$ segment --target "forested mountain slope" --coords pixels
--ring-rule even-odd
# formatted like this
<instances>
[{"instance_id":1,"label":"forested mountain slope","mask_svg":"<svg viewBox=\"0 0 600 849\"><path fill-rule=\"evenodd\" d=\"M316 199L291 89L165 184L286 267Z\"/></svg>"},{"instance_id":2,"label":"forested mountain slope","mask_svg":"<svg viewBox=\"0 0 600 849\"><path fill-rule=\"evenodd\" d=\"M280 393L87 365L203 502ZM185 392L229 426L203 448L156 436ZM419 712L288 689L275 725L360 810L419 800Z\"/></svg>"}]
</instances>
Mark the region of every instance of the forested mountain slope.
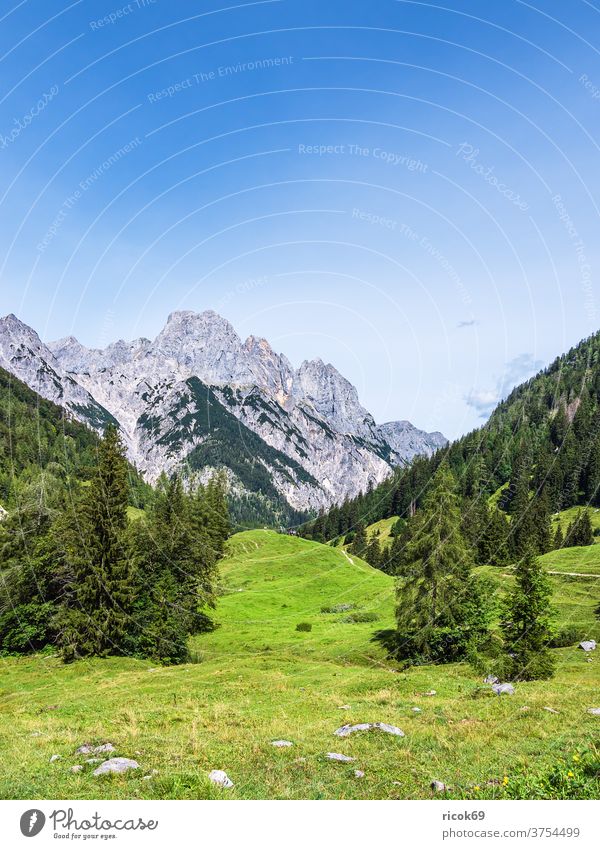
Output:
<instances>
[{"instance_id":1,"label":"forested mountain slope","mask_svg":"<svg viewBox=\"0 0 600 849\"><path fill-rule=\"evenodd\" d=\"M456 477L460 495L466 499L482 501L502 489L497 501L501 514L528 513L528 534L539 521L538 510L544 524L548 514L578 505L600 506L600 333L596 333L560 357L537 375L513 390L498 406L486 424L437 452L431 458L417 457L408 468L399 469L379 486L331 511L303 528L302 534L328 539L366 524L396 515L407 518L421 505L428 484L440 464L446 460Z\"/></svg>"}]
</instances>

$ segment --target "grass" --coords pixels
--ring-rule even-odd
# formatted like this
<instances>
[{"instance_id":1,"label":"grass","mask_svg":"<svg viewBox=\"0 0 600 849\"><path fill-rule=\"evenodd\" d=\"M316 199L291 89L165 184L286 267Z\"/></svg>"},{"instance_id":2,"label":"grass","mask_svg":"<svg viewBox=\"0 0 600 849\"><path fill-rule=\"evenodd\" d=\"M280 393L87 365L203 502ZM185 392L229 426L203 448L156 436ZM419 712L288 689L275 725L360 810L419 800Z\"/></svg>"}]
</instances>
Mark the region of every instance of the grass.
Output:
<instances>
[{"instance_id":1,"label":"grass","mask_svg":"<svg viewBox=\"0 0 600 849\"><path fill-rule=\"evenodd\" d=\"M393 527L399 519L398 515L380 520L366 527L367 538L371 539L374 534L378 536L379 541L382 546L391 544L393 538L391 532ZM338 546L345 546L345 537L340 537L335 541Z\"/></svg>"},{"instance_id":2,"label":"grass","mask_svg":"<svg viewBox=\"0 0 600 849\"><path fill-rule=\"evenodd\" d=\"M555 533L558 525L560 524L563 535L566 535L570 523L575 520L582 508L578 507L571 507L552 516L552 532ZM589 508L590 517L593 530L600 529L600 509L593 508ZM600 536L596 539L600 543Z\"/></svg>"},{"instance_id":3,"label":"grass","mask_svg":"<svg viewBox=\"0 0 600 849\"><path fill-rule=\"evenodd\" d=\"M394 596L392 579L339 549L266 531L250 531L233 536L222 570L222 593L216 614L221 627L192 641L196 663L160 669L150 662L119 658L81 662L66 666L50 655L0 659L0 797L5 798L177 798L304 799L431 798L430 782L436 778L451 786L453 797L483 798L506 795L526 777L562 768L561 759L594 757L600 718L587 714L587 707L599 706L600 659L573 648L555 650L560 664L553 681L517 684L514 697L497 698L467 666L419 667L400 673L387 659L372 633L393 625ZM600 637L593 610L600 594L594 581L553 575L556 605L564 625L571 617L591 636ZM74 775L68 767L86 760L73 752L84 743L114 743L117 755L136 758L142 768L122 776L93 778L91 766ZM403 739L376 732L339 739L332 734L341 724L377 721L398 725L407 734ZM322 613L321 608L352 604L352 612L376 613L378 622L343 622L348 612ZM236 785L232 790L219 790L206 781L211 769L225 769ZM329 750L356 757L353 764L333 763L323 757ZM511 581L509 570L487 568L499 588ZM276 739L292 740L294 747L279 750L270 745ZM311 623L311 632L296 631L299 622ZM518 791L552 796L556 790ZM354 768L366 771L363 779L354 778ZM539 788L555 786L539 778ZM50 755L59 754L62 759L50 764ZM544 710L547 705L561 712L555 715Z\"/></svg>"}]
</instances>

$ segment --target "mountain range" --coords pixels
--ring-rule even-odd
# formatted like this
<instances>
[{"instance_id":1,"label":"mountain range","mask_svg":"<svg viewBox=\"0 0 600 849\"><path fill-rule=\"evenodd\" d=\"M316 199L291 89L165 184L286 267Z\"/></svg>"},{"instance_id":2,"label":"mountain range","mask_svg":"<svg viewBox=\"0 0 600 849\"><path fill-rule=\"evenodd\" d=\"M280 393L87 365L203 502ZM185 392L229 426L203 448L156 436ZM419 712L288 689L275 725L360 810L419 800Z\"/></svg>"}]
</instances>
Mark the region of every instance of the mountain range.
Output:
<instances>
[{"instance_id":1,"label":"mountain range","mask_svg":"<svg viewBox=\"0 0 600 849\"><path fill-rule=\"evenodd\" d=\"M331 365L317 359L304 362L296 370L284 355L276 353L265 339L250 336L243 342L229 322L210 310L201 313L182 311L172 313L156 339L119 340L102 349L89 349L72 336L44 345L36 332L13 315L0 319L0 366L21 380L42 397L59 405L73 418L99 431L109 422L117 423L127 448L128 457L148 482L155 483L161 473L181 472L206 478L215 468L227 468L233 494L247 502L257 515L282 518L328 507L382 482L394 468L405 464L418 455L430 455L447 442L443 434L422 432L405 420L377 425L372 415L361 406L356 388Z\"/></svg>"}]
</instances>

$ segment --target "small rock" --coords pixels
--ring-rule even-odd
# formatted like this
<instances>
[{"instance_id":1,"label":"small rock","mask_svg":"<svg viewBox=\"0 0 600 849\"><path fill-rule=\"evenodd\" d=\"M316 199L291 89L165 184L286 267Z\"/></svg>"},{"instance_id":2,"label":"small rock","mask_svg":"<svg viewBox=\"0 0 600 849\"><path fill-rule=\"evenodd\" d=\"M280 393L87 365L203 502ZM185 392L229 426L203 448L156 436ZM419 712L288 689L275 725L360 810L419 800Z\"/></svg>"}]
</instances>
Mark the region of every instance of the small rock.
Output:
<instances>
[{"instance_id":1,"label":"small rock","mask_svg":"<svg viewBox=\"0 0 600 849\"><path fill-rule=\"evenodd\" d=\"M158 770L154 769L150 773L144 776L142 780L150 780L155 777L158 773Z\"/></svg>"},{"instance_id":2,"label":"small rock","mask_svg":"<svg viewBox=\"0 0 600 849\"><path fill-rule=\"evenodd\" d=\"M289 741L285 740L275 740L277 741L272 741L271 745L278 748L285 748L293 746L293 743Z\"/></svg>"},{"instance_id":3,"label":"small rock","mask_svg":"<svg viewBox=\"0 0 600 849\"><path fill-rule=\"evenodd\" d=\"M509 695L513 695L515 692L514 686L509 683L500 683L493 685L492 690L499 696L504 694Z\"/></svg>"},{"instance_id":4,"label":"small rock","mask_svg":"<svg viewBox=\"0 0 600 849\"><path fill-rule=\"evenodd\" d=\"M59 709L59 705L55 705L57 704L53 705L49 705L44 708L44 710L49 711L53 711Z\"/></svg>"},{"instance_id":5,"label":"small rock","mask_svg":"<svg viewBox=\"0 0 600 849\"><path fill-rule=\"evenodd\" d=\"M559 714L559 711L551 707L546 706L542 709L553 714Z\"/></svg>"},{"instance_id":6,"label":"small rock","mask_svg":"<svg viewBox=\"0 0 600 849\"><path fill-rule=\"evenodd\" d=\"M71 767L70 770L73 773L78 773L82 771L83 770L83 766L81 765L75 765Z\"/></svg>"},{"instance_id":7,"label":"small rock","mask_svg":"<svg viewBox=\"0 0 600 849\"><path fill-rule=\"evenodd\" d=\"M102 763L93 773L94 776L99 776L110 773L122 773L132 769L139 769L139 764L134 760L121 757L117 757L108 760Z\"/></svg>"},{"instance_id":8,"label":"small rock","mask_svg":"<svg viewBox=\"0 0 600 849\"><path fill-rule=\"evenodd\" d=\"M43 732L39 731L35 731L30 734L30 737L36 737L43 736Z\"/></svg>"},{"instance_id":9,"label":"small rock","mask_svg":"<svg viewBox=\"0 0 600 849\"><path fill-rule=\"evenodd\" d=\"M396 781L392 781L392 784L395 786L402 786L401 782L394 780Z\"/></svg>"},{"instance_id":10,"label":"small rock","mask_svg":"<svg viewBox=\"0 0 600 849\"><path fill-rule=\"evenodd\" d=\"M115 751L115 747L110 743L107 743L100 745L93 748L93 752L97 754L98 753L107 753Z\"/></svg>"},{"instance_id":11,"label":"small rock","mask_svg":"<svg viewBox=\"0 0 600 849\"><path fill-rule=\"evenodd\" d=\"M334 732L335 736L342 737L347 737L352 734L359 731L366 731L377 730L397 736L404 737L404 732L398 727L386 723L377 722L373 723L362 723L354 725L345 725L339 728Z\"/></svg>"},{"instance_id":12,"label":"small rock","mask_svg":"<svg viewBox=\"0 0 600 849\"><path fill-rule=\"evenodd\" d=\"M228 776L225 771L221 770L214 770L210 772L208 777L211 782L223 788L233 788L234 784Z\"/></svg>"},{"instance_id":13,"label":"small rock","mask_svg":"<svg viewBox=\"0 0 600 849\"><path fill-rule=\"evenodd\" d=\"M354 762L355 758L351 757L338 753L328 752L325 757L329 760L346 763Z\"/></svg>"},{"instance_id":14,"label":"small rock","mask_svg":"<svg viewBox=\"0 0 600 849\"><path fill-rule=\"evenodd\" d=\"M98 763L102 760L101 759L96 757L92 757L92 758L86 760L86 763L91 765L97 763Z\"/></svg>"},{"instance_id":15,"label":"small rock","mask_svg":"<svg viewBox=\"0 0 600 849\"><path fill-rule=\"evenodd\" d=\"M60 759L61 757L61 756L57 754L54 754L50 757L49 762L52 763Z\"/></svg>"},{"instance_id":16,"label":"small rock","mask_svg":"<svg viewBox=\"0 0 600 849\"><path fill-rule=\"evenodd\" d=\"M341 707L340 705L338 709L343 710L350 710L351 708L351 706L349 705L342 705Z\"/></svg>"},{"instance_id":17,"label":"small rock","mask_svg":"<svg viewBox=\"0 0 600 849\"><path fill-rule=\"evenodd\" d=\"M497 676L493 675L487 675L484 679L483 683L492 685L500 682Z\"/></svg>"},{"instance_id":18,"label":"small rock","mask_svg":"<svg viewBox=\"0 0 600 849\"><path fill-rule=\"evenodd\" d=\"M591 715L600 716L600 708L596 707L597 708L590 708L586 711Z\"/></svg>"},{"instance_id":19,"label":"small rock","mask_svg":"<svg viewBox=\"0 0 600 849\"><path fill-rule=\"evenodd\" d=\"M526 705L520 708L520 711L525 712L529 711L530 709L530 707Z\"/></svg>"},{"instance_id":20,"label":"small rock","mask_svg":"<svg viewBox=\"0 0 600 849\"><path fill-rule=\"evenodd\" d=\"M443 793L447 791L447 786L442 782L438 780L432 781L430 786L432 791L436 793Z\"/></svg>"},{"instance_id":21,"label":"small rock","mask_svg":"<svg viewBox=\"0 0 600 849\"><path fill-rule=\"evenodd\" d=\"M300 757L295 760L294 763L299 764L307 762L305 757Z\"/></svg>"},{"instance_id":22,"label":"small rock","mask_svg":"<svg viewBox=\"0 0 600 849\"><path fill-rule=\"evenodd\" d=\"M91 754L94 750L92 746L88 744L85 744L81 746L76 750L75 754Z\"/></svg>"},{"instance_id":23,"label":"small rock","mask_svg":"<svg viewBox=\"0 0 600 849\"><path fill-rule=\"evenodd\" d=\"M356 769L354 772L354 776L357 778L363 778L365 775L364 771Z\"/></svg>"},{"instance_id":24,"label":"small rock","mask_svg":"<svg viewBox=\"0 0 600 849\"><path fill-rule=\"evenodd\" d=\"M421 712L421 708L417 707L413 707L411 710L413 711L411 712L417 713Z\"/></svg>"},{"instance_id":25,"label":"small rock","mask_svg":"<svg viewBox=\"0 0 600 849\"><path fill-rule=\"evenodd\" d=\"M579 643L579 648L586 652L594 651L596 649L597 645L595 640L585 640Z\"/></svg>"},{"instance_id":26,"label":"small rock","mask_svg":"<svg viewBox=\"0 0 600 849\"><path fill-rule=\"evenodd\" d=\"M430 690L423 694L426 696L431 697L429 696L434 696L437 694L435 690Z\"/></svg>"}]
</instances>

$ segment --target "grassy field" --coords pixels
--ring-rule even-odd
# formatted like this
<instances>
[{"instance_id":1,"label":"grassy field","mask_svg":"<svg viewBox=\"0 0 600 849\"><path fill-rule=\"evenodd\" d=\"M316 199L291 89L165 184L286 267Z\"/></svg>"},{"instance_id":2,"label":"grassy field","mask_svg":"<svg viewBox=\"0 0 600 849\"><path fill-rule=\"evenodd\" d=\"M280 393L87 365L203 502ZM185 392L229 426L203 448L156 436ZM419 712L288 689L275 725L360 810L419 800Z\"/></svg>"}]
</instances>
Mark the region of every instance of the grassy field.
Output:
<instances>
[{"instance_id":1,"label":"grassy field","mask_svg":"<svg viewBox=\"0 0 600 849\"><path fill-rule=\"evenodd\" d=\"M116 658L63 665L53 656L0 659L0 797L5 798L358 798L431 798L430 781L438 779L450 785L452 798L485 798L511 795L572 796L580 764L589 764L600 735L600 718L587 713L588 707L600 707L600 659L592 655L591 663L576 647L557 650L559 669L553 681L517 684L515 696L497 698L466 665L415 668L399 673L373 638L374 631L393 626L393 580L339 549L265 531L252 531L233 536L222 570L222 594L217 611L218 630L194 640L195 664L159 669L149 662ZM574 621L585 636L600 636L593 610L600 597L600 579L551 576L561 622ZM78 745L110 741L116 748L115 755L136 758L141 768L124 776L95 778L84 757L73 754ZM341 739L332 734L341 724L377 721L398 725L406 733L404 739L373 731ZM221 791L206 780L211 769L225 769L236 787ZM570 551L549 555L555 571L569 572ZM499 589L511 582L510 570L488 569ZM347 765L326 760L326 752L340 752L356 759ZM599 789L588 776L582 784L582 796ZM292 747L278 750L270 744L278 738L294 742ZM591 572L593 555L580 548L576 556L586 559ZM296 631L298 623L310 623L311 631ZM74 764L84 764L83 773L70 773ZM554 784L546 778L553 771L559 775ZM354 769L365 771L362 779L354 776Z\"/></svg>"},{"instance_id":2,"label":"grassy field","mask_svg":"<svg viewBox=\"0 0 600 849\"><path fill-rule=\"evenodd\" d=\"M552 530L555 534L558 525L560 524L563 535L566 535L570 523L576 519L579 513L581 508L577 507L571 507L552 516ZM589 508L592 527L595 530L600 529L600 510L595 508ZM600 536L596 540L600 543Z\"/></svg>"}]
</instances>

